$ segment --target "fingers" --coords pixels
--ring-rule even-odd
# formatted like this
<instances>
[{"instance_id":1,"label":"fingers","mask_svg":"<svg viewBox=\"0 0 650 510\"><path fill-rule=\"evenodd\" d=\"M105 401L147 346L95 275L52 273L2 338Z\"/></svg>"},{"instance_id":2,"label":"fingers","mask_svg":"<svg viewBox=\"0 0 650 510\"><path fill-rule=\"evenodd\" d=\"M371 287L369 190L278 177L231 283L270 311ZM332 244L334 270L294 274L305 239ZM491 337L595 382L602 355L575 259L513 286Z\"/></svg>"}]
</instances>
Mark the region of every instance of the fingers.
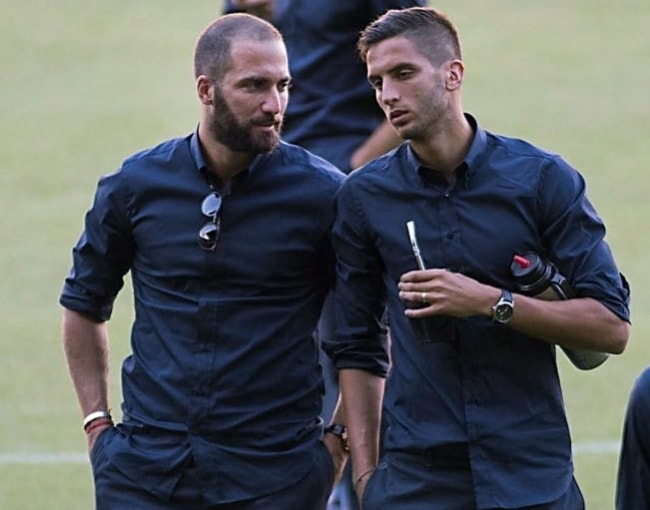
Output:
<instances>
[{"instance_id":1,"label":"fingers","mask_svg":"<svg viewBox=\"0 0 650 510\"><path fill-rule=\"evenodd\" d=\"M446 269L439 269L432 269L411 271L403 274L400 279L400 289L402 284L426 282L440 277L442 275L450 271Z\"/></svg>"}]
</instances>

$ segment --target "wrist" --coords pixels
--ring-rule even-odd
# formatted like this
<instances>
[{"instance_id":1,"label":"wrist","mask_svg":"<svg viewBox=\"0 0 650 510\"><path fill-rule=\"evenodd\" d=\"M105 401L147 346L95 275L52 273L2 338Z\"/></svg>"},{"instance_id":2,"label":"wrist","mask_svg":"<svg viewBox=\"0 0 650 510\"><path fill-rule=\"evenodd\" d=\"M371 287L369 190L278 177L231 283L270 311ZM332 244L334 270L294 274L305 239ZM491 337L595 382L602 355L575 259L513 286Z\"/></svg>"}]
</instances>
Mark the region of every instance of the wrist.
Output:
<instances>
[{"instance_id":1,"label":"wrist","mask_svg":"<svg viewBox=\"0 0 650 510\"><path fill-rule=\"evenodd\" d=\"M112 417L109 410L102 410L93 412L92 412L85 416L82 422L83 429L87 433L94 428L102 424L108 423L112 425L113 423Z\"/></svg>"},{"instance_id":2,"label":"wrist","mask_svg":"<svg viewBox=\"0 0 650 510\"><path fill-rule=\"evenodd\" d=\"M114 425L112 420L107 418L103 418L94 421L87 427L84 430L86 435L90 436L92 432L98 429L111 427Z\"/></svg>"},{"instance_id":3,"label":"wrist","mask_svg":"<svg viewBox=\"0 0 650 510\"><path fill-rule=\"evenodd\" d=\"M353 479L353 488L356 489L361 482L372 474L377 469L373 467L362 471L360 474Z\"/></svg>"},{"instance_id":4,"label":"wrist","mask_svg":"<svg viewBox=\"0 0 650 510\"><path fill-rule=\"evenodd\" d=\"M345 425L337 423L333 423L324 428L324 435L329 434L335 436L339 441L342 447L343 451L348 452L349 448L347 432Z\"/></svg>"}]
</instances>

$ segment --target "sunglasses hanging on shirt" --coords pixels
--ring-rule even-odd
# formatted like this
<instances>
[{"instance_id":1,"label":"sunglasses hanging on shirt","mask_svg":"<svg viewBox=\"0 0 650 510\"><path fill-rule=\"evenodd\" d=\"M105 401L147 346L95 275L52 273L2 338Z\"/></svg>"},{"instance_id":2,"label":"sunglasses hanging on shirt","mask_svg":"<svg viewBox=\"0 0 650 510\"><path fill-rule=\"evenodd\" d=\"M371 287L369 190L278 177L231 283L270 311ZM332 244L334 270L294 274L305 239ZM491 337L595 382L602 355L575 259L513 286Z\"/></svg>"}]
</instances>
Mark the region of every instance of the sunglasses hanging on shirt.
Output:
<instances>
[{"instance_id":1,"label":"sunglasses hanging on shirt","mask_svg":"<svg viewBox=\"0 0 650 510\"><path fill-rule=\"evenodd\" d=\"M197 240L200 247L206 251L216 251L220 230L220 218L219 214L222 203L222 197L218 192L214 191L206 196L201 205L202 214L212 219L211 221L205 224L199 231Z\"/></svg>"}]
</instances>

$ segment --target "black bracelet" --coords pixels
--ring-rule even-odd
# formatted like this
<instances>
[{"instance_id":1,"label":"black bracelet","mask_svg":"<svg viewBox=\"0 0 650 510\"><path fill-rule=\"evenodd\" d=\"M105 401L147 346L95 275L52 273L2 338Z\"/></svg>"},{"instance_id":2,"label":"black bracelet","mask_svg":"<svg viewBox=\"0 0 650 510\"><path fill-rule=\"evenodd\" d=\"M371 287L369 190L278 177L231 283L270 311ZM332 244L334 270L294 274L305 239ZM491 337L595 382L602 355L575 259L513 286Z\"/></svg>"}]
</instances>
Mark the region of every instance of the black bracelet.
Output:
<instances>
[{"instance_id":1,"label":"black bracelet","mask_svg":"<svg viewBox=\"0 0 650 510\"><path fill-rule=\"evenodd\" d=\"M324 434L332 434L339 438L342 444L344 451L348 452L349 448L347 432L345 425L336 423L332 423L324 429Z\"/></svg>"}]
</instances>

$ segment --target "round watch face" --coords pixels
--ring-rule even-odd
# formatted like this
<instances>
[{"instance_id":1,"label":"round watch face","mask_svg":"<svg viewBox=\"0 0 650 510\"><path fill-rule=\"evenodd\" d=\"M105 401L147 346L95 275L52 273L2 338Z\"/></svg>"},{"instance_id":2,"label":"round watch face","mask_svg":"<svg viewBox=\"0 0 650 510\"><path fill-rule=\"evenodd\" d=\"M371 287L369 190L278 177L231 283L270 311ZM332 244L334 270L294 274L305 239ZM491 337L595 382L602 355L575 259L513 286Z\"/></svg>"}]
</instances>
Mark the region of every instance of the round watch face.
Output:
<instances>
[{"instance_id":1,"label":"round watch face","mask_svg":"<svg viewBox=\"0 0 650 510\"><path fill-rule=\"evenodd\" d=\"M498 322L506 322L510 320L513 314L513 308L512 304L505 302L507 303L500 303L495 307L494 314L494 319Z\"/></svg>"}]
</instances>

